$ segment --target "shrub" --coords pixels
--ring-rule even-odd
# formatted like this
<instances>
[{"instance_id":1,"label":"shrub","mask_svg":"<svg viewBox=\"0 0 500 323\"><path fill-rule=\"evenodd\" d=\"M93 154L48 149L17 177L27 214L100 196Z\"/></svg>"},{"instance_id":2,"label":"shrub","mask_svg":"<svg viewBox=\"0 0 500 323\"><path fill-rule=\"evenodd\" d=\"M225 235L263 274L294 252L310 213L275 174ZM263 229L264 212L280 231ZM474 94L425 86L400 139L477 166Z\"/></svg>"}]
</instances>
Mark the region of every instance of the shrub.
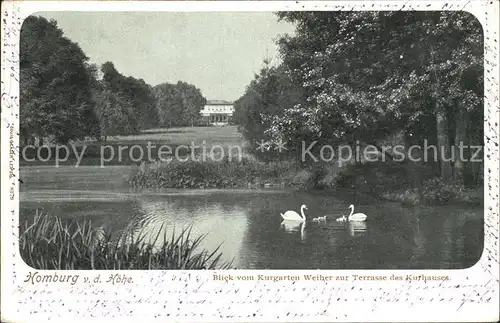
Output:
<instances>
[{"instance_id":1,"label":"shrub","mask_svg":"<svg viewBox=\"0 0 500 323\"><path fill-rule=\"evenodd\" d=\"M156 169L148 168L139 171L131 177L130 182L134 187L151 188L188 188L195 189L247 187L249 183L267 183L278 184L289 181L291 174L295 173L296 166L294 162L271 162L267 163L244 157L240 160L229 160L227 157L220 161L215 161L211 160L203 161L189 160L184 162L176 161L160 164Z\"/></svg>"},{"instance_id":2,"label":"shrub","mask_svg":"<svg viewBox=\"0 0 500 323\"><path fill-rule=\"evenodd\" d=\"M380 194L405 188L410 188L420 186L421 182L434 176L432 168L428 166L414 163L384 162L371 162L363 164L349 164L334 178L334 186L340 188L361 189L366 186L375 194Z\"/></svg>"},{"instance_id":3,"label":"shrub","mask_svg":"<svg viewBox=\"0 0 500 323\"><path fill-rule=\"evenodd\" d=\"M483 199L481 189L467 189L462 185L454 183L449 183L445 182L441 179L436 177L423 182L420 188L410 188L384 193L383 196L388 199L400 201L404 204L411 205L423 204L436 205L441 205L453 202L462 202L480 204Z\"/></svg>"},{"instance_id":4,"label":"shrub","mask_svg":"<svg viewBox=\"0 0 500 323\"><path fill-rule=\"evenodd\" d=\"M363 197L384 198L391 200L400 201L404 204L412 205L423 204L441 205L452 202L469 202L477 204L481 203L483 199L481 189L467 189L462 185L451 182L444 182L438 177L432 167L422 164L407 162L396 163L396 162L373 162L362 164L350 164L340 171L333 181L334 187L354 190Z\"/></svg>"},{"instance_id":5,"label":"shrub","mask_svg":"<svg viewBox=\"0 0 500 323\"><path fill-rule=\"evenodd\" d=\"M445 204L453 200L460 199L463 195L465 191L465 187L462 185L454 183L447 183L443 181L439 178L434 178L423 183L422 196L423 200L427 203L438 204Z\"/></svg>"}]
</instances>

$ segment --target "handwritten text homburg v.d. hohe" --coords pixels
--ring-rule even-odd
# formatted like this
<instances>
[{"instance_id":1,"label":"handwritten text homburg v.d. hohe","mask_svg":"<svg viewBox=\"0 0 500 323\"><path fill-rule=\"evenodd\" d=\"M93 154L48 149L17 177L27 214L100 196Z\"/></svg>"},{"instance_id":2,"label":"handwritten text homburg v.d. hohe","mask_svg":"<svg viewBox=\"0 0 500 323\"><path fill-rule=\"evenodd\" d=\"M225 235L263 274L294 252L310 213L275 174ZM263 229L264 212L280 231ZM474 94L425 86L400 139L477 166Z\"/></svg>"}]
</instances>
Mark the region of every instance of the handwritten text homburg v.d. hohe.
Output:
<instances>
[{"instance_id":1,"label":"handwritten text homburg v.d. hohe","mask_svg":"<svg viewBox=\"0 0 500 323\"><path fill-rule=\"evenodd\" d=\"M29 272L25 278L24 282L33 285L39 283L68 283L71 285L75 285L78 281L81 275L63 274L59 274L56 272L48 274L41 274L38 272ZM116 285L121 285L133 283L132 277L127 276L123 274L118 274L114 273L109 275L108 278L105 282L109 284ZM92 277L83 277L84 283L101 283L100 274Z\"/></svg>"}]
</instances>

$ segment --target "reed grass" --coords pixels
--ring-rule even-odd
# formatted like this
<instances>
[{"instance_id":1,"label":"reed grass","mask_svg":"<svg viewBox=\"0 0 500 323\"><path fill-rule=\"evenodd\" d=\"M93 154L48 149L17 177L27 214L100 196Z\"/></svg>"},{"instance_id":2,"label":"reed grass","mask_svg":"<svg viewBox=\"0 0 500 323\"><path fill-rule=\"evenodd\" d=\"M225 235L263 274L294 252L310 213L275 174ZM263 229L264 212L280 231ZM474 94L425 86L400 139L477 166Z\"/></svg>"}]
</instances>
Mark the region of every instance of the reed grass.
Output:
<instances>
[{"instance_id":1,"label":"reed grass","mask_svg":"<svg viewBox=\"0 0 500 323\"><path fill-rule=\"evenodd\" d=\"M21 256L27 265L37 269L48 270L120 270L135 269L139 270L218 269L230 269L233 262L223 262L220 250L221 245L211 252L201 249L200 245L205 235L193 239L191 232L192 226L182 230L177 236L173 231L172 236L167 236L166 232L161 236L162 226L152 240L142 231L136 235L131 227L112 239L112 233L93 228L90 220L80 223L76 221L66 222L57 217L52 217L45 213L37 212L33 220L25 223L19 239Z\"/></svg>"}]
</instances>

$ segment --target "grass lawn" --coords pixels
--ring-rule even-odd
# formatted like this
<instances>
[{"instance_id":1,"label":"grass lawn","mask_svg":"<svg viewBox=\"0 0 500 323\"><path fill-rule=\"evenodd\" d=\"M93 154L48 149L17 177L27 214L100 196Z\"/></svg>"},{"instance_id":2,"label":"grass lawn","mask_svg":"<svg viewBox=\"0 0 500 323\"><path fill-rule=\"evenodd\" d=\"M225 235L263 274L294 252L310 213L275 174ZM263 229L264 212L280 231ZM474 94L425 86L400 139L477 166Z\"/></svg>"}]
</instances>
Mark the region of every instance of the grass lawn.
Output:
<instances>
[{"instance_id":1,"label":"grass lawn","mask_svg":"<svg viewBox=\"0 0 500 323\"><path fill-rule=\"evenodd\" d=\"M193 143L200 146L204 140L208 148L214 145L220 145L224 147L232 145L237 145L244 146L245 142L244 138L238 131L236 126L208 126L206 127L189 127L148 129L139 134L112 137L108 138L108 142L112 144L116 143L121 144L147 144L147 142L158 144L164 144L173 146L184 145L190 145Z\"/></svg>"},{"instance_id":2,"label":"grass lawn","mask_svg":"<svg viewBox=\"0 0 500 323\"><path fill-rule=\"evenodd\" d=\"M198 146L197 153L201 151L203 143L209 153L212 146L219 145L227 152L228 148L236 146L241 147L241 151L244 152L247 146L243 137L238 131L236 126L216 126L206 127L193 127L165 128L147 129L138 134L117 136L108 137L106 142L99 142L95 140L82 141L73 143L80 155L84 145L85 147L85 153L80 165L99 165L101 160L101 149L104 153L105 160L110 157L111 151L114 151L115 157L113 160L104 162L107 165L124 165L136 163L138 162L131 160L129 153L132 146L136 145L141 146L144 153L143 159L147 161L147 145L151 142L151 156L154 157L158 156L158 149L164 145L169 147L174 151L178 146L183 145L190 147L191 145ZM55 151L56 147L52 147L50 152L51 158L47 161L43 162L39 161L48 157L48 150L44 148L40 152L40 157L34 149L26 150L26 161L21 158L20 165L24 166L45 164L49 163L53 164L56 155ZM73 165L77 159L75 156L72 146L68 145L69 153L69 157L67 161L61 161L59 165ZM190 149L183 147L179 151L180 156L190 154ZM119 149L119 147L125 148L123 151L123 157L119 161L117 157ZM65 155L65 151L61 149L60 158L64 159ZM104 148L104 146L110 146L114 148Z\"/></svg>"}]
</instances>

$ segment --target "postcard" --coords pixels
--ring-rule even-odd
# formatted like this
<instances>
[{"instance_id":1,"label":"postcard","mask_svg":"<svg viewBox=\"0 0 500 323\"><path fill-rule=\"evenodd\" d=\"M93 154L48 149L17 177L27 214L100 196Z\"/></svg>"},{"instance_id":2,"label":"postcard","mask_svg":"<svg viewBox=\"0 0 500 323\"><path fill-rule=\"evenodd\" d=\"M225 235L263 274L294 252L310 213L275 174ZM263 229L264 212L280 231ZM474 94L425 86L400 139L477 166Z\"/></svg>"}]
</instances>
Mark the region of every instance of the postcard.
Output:
<instances>
[{"instance_id":1,"label":"postcard","mask_svg":"<svg viewBox=\"0 0 500 323\"><path fill-rule=\"evenodd\" d=\"M499 15L499 2L488 1L6 1L2 7L2 133L1 140L2 322L82 321L243 322L455 322L494 322L499 320Z\"/></svg>"}]
</instances>

